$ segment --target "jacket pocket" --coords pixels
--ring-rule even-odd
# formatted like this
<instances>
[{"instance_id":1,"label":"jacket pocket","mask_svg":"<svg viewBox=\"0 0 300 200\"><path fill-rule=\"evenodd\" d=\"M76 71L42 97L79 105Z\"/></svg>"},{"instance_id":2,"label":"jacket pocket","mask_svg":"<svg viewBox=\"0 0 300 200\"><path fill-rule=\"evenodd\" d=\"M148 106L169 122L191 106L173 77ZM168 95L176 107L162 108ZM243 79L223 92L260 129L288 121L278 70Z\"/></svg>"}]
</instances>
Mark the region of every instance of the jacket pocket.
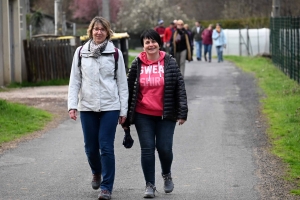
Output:
<instances>
[{"instance_id":1,"label":"jacket pocket","mask_svg":"<svg viewBox=\"0 0 300 200\"><path fill-rule=\"evenodd\" d=\"M88 74L90 74L90 73L92 69L93 57L89 57L89 54L87 53L82 53L81 56L81 66L78 66L82 68L80 69Z\"/></svg>"},{"instance_id":2,"label":"jacket pocket","mask_svg":"<svg viewBox=\"0 0 300 200\"><path fill-rule=\"evenodd\" d=\"M115 63L113 55L102 55L102 58L100 60L100 73L103 78L114 77Z\"/></svg>"}]
</instances>

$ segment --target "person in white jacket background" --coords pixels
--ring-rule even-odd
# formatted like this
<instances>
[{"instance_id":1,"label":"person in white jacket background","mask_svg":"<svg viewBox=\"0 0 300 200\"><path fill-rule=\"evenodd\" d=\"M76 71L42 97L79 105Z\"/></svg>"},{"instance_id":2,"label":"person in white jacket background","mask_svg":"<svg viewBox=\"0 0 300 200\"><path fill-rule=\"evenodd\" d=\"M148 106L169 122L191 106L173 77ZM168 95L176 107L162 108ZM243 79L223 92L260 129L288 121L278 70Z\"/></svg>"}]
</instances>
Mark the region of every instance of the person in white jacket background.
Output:
<instances>
[{"instance_id":1,"label":"person in white jacket background","mask_svg":"<svg viewBox=\"0 0 300 200\"><path fill-rule=\"evenodd\" d=\"M224 32L219 23L218 24L217 22L216 27L213 31L212 37L214 45L216 46L216 49L218 58L218 62L223 62L223 49L226 48L226 38Z\"/></svg>"},{"instance_id":2,"label":"person in white jacket background","mask_svg":"<svg viewBox=\"0 0 300 200\"><path fill-rule=\"evenodd\" d=\"M114 143L116 129L118 122L121 124L125 122L128 108L128 89L126 71L123 56L120 50L115 48L114 44L110 40L113 33L107 20L101 17L95 17L90 23L87 32L90 40L84 44L82 48L78 47L74 54L70 77L68 96L68 108L70 119L77 120L77 111L80 111L80 117L83 133L85 146L85 150L90 168L92 172L92 188L96 190L100 188L99 199L110 199L113 188L115 173L115 166ZM115 68L115 62L117 62L117 68Z\"/></svg>"}]
</instances>

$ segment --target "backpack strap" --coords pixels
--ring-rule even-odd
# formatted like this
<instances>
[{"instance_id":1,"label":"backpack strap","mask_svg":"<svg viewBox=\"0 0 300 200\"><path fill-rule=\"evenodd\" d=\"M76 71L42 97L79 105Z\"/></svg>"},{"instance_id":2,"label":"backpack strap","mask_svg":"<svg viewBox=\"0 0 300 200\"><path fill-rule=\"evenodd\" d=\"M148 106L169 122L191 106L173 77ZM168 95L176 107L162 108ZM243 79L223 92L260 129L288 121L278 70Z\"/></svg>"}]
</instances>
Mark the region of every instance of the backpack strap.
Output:
<instances>
[{"instance_id":1,"label":"backpack strap","mask_svg":"<svg viewBox=\"0 0 300 200\"><path fill-rule=\"evenodd\" d=\"M81 58L82 58L80 54L83 47L83 45L82 45L79 50L78 55L78 65L80 73L80 76L82 76L81 67Z\"/></svg>"},{"instance_id":2,"label":"backpack strap","mask_svg":"<svg viewBox=\"0 0 300 200\"><path fill-rule=\"evenodd\" d=\"M116 74L117 68L118 70L118 65L119 53L117 48L115 47L114 57L115 61L114 77L114 79L117 79ZM78 60L78 66L80 69L80 75L81 73L81 56L80 54L83 47L83 45L82 45L79 50L78 55L79 59Z\"/></svg>"},{"instance_id":3,"label":"backpack strap","mask_svg":"<svg viewBox=\"0 0 300 200\"><path fill-rule=\"evenodd\" d=\"M116 74L116 72L118 68L118 63L119 53L117 48L115 46L115 51L114 55L115 63L114 75L114 79L117 79Z\"/></svg>"}]
</instances>

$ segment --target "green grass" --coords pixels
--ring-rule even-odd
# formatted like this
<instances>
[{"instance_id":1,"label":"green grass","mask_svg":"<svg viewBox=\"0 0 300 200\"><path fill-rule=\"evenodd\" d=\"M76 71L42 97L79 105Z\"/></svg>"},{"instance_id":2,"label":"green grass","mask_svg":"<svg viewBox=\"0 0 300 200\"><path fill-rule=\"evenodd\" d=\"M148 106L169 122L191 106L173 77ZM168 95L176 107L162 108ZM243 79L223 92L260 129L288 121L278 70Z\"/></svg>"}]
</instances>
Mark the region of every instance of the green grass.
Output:
<instances>
[{"instance_id":1,"label":"green grass","mask_svg":"<svg viewBox=\"0 0 300 200\"><path fill-rule=\"evenodd\" d=\"M128 59L128 66L130 69L132 61L135 59L135 56L129 56Z\"/></svg>"},{"instance_id":2,"label":"green grass","mask_svg":"<svg viewBox=\"0 0 300 200\"><path fill-rule=\"evenodd\" d=\"M59 79L55 80L44 81L34 82L30 82L16 83L12 83L8 86L6 87L11 88L28 87L41 86L49 86L49 85L53 86L64 85L68 85L69 83L69 79Z\"/></svg>"},{"instance_id":3,"label":"green grass","mask_svg":"<svg viewBox=\"0 0 300 200\"><path fill-rule=\"evenodd\" d=\"M231 61L246 72L253 73L257 79L259 85L264 92L265 96L260 99L263 106L263 111L268 121L267 133L272 143L272 152L283 160L288 166L285 178L290 181L298 183L298 187L291 191L292 194L300 195L300 85L286 76L286 75L273 65L269 59L256 57L248 57L226 56L225 59Z\"/></svg>"},{"instance_id":4,"label":"green grass","mask_svg":"<svg viewBox=\"0 0 300 200\"><path fill-rule=\"evenodd\" d=\"M143 50L130 49L129 48L129 52L132 52L139 53Z\"/></svg>"},{"instance_id":5,"label":"green grass","mask_svg":"<svg viewBox=\"0 0 300 200\"><path fill-rule=\"evenodd\" d=\"M15 103L11 103L0 99L0 145L5 142L8 142L26 135L38 130L41 130L45 125L48 122L52 119L52 115L48 112L37 109L19 104Z\"/></svg>"}]
</instances>

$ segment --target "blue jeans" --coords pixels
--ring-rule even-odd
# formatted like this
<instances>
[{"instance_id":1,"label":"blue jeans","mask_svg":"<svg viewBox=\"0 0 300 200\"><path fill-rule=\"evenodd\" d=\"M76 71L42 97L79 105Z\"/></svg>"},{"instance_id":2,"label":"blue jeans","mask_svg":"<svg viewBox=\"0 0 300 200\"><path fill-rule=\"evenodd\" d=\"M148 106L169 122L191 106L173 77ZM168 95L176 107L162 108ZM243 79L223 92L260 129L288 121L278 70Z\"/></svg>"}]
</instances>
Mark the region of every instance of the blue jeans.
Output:
<instances>
[{"instance_id":1,"label":"blue jeans","mask_svg":"<svg viewBox=\"0 0 300 200\"><path fill-rule=\"evenodd\" d=\"M114 179L115 175L115 165L114 144L116 128L118 121L120 111L109 111L99 112L85 111L81 111L80 116L83 132L85 147L85 152L87 156L90 167L93 174L102 174L102 180L100 188L108 190L111 192L113 188Z\"/></svg>"},{"instance_id":2,"label":"blue jeans","mask_svg":"<svg viewBox=\"0 0 300 200\"><path fill-rule=\"evenodd\" d=\"M196 47L196 57L200 59L201 61L202 55L202 40L200 41L195 41Z\"/></svg>"},{"instance_id":3,"label":"blue jeans","mask_svg":"<svg viewBox=\"0 0 300 200\"><path fill-rule=\"evenodd\" d=\"M204 55L205 57L208 52L208 60L211 61L211 55L212 45L210 44L206 45L205 43L204 46Z\"/></svg>"},{"instance_id":4,"label":"blue jeans","mask_svg":"<svg viewBox=\"0 0 300 200\"><path fill-rule=\"evenodd\" d=\"M141 163L144 176L146 183L150 182L151 184L155 185L155 149L157 149L160 161L161 166L162 174L167 174L171 172L171 167L173 159L173 154L172 150L173 142L173 138L176 122L164 119L160 116L153 116L137 113L135 115L135 126L138 134L141 150Z\"/></svg>"},{"instance_id":5,"label":"blue jeans","mask_svg":"<svg viewBox=\"0 0 300 200\"><path fill-rule=\"evenodd\" d=\"M218 62L223 62L223 46L216 46L216 49L218 58Z\"/></svg>"}]
</instances>

